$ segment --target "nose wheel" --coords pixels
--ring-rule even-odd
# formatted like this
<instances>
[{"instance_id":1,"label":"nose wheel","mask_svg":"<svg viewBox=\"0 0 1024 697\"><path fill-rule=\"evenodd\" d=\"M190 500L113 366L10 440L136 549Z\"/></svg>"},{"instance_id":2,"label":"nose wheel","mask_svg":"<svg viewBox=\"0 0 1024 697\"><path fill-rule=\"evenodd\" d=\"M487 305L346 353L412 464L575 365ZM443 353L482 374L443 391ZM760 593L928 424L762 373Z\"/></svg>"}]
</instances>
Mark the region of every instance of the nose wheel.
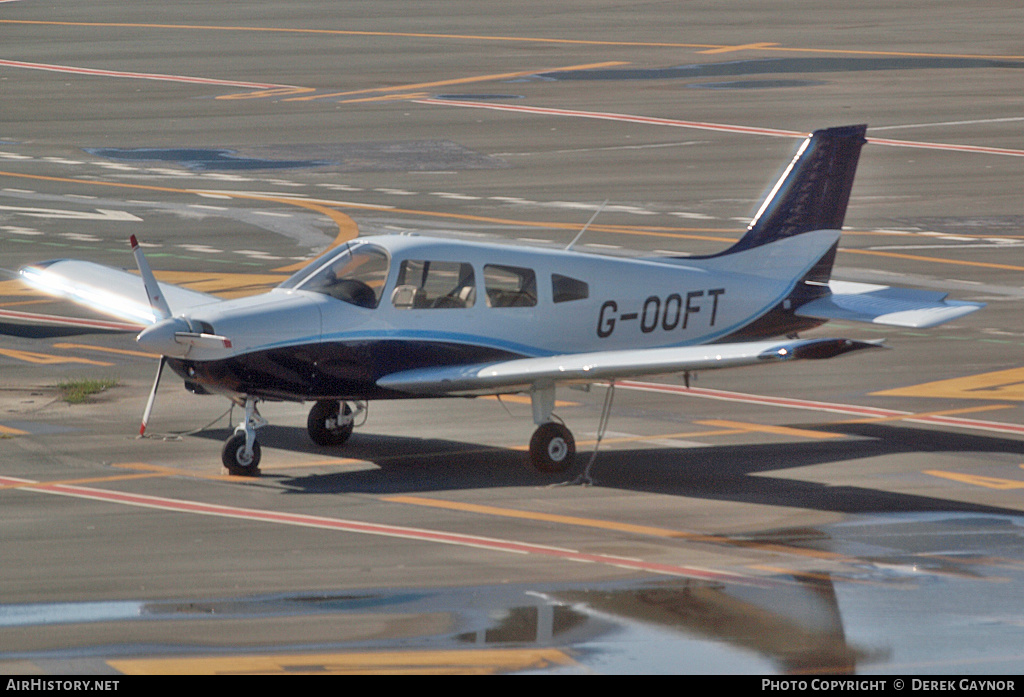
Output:
<instances>
[{"instance_id":1,"label":"nose wheel","mask_svg":"<svg viewBox=\"0 0 1024 697\"><path fill-rule=\"evenodd\" d=\"M231 475L242 476L256 476L260 473L258 467L261 457L261 449L258 441L253 441L250 449L246 449L246 434L242 432L237 432L225 441L222 451L222 462Z\"/></svg>"},{"instance_id":2,"label":"nose wheel","mask_svg":"<svg viewBox=\"0 0 1024 697\"><path fill-rule=\"evenodd\" d=\"M252 397L247 397L245 403L245 418L239 425L232 436L228 438L222 450L222 462L228 470L229 474L239 476L257 476L261 473L258 468L261 456L261 449L255 434L257 428L266 425L266 421L258 412L256 408L256 399Z\"/></svg>"}]
</instances>

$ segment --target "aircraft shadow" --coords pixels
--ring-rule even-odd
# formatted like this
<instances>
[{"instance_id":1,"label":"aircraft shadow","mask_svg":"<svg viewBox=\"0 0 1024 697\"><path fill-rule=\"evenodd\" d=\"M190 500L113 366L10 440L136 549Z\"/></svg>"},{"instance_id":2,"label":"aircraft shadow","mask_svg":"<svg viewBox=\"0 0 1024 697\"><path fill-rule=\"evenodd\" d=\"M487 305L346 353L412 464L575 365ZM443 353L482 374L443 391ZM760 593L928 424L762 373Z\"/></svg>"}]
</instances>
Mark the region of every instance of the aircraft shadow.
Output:
<instances>
[{"instance_id":1,"label":"aircraft shadow","mask_svg":"<svg viewBox=\"0 0 1024 697\"><path fill-rule=\"evenodd\" d=\"M296 492L321 493L359 493L388 494L450 490L524 486L543 486L565 479L567 475L552 476L538 472L529 465L525 451L456 441L376 434L357 430L342 447L321 447L311 442L304 428L269 425L259 429L259 440L264 449L265 466L261 477L274 479L276 483ZM304 453L338 461L341 466L348 460L369 462L376 467L323 474L295 475L275 472L266 452L270 448ZM206 430L195 435L222 441L232 434L231 429Z\"/></svg>"},{"instance_id":2,"label":"aircraft shadow","mask_svg":"<svg viewBox=\"0 0 1024 697\"><path fill-rule=\"evenodd\" d=\"M649 448L601 450L591 473L597 486L682 497L792 507L839 513L946 512L994 513L1020 515L1018 510L857 486L837 486L769 475L774 471L833 464L895 455L992 453L1024 456L1024 442L996 436L945 432L892 424L813 424L800 427L850 435L844 440L733 445L690 448ZM590 450L580 451L575 471L553 476L533 470L524 451L438 439L425 439L356 432L342 448L321 448L311 443L302 427L268 426L260 430L260 442L266 447L321 455L343 461L347 459L370 462L373 468L318 474L273 473L272 467L262 474L294 493L358 493L389 494L499 487L546 486L573 479L590 458ZM196 435L223 440L231 433L223 428Z\"/></svg>"}]
</instances>

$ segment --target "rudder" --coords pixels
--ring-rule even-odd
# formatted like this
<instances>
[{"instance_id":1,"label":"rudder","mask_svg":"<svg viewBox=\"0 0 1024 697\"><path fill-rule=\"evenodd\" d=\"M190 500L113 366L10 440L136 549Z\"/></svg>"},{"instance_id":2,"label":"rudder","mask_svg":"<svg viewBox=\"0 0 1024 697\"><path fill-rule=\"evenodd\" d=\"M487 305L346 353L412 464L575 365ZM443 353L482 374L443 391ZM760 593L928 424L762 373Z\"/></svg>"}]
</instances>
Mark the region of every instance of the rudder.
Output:
<instances>
[{"instance_id":1,"label":"rudder","mask_svg":"<svg viewBox=\"0 0 1024 697\"><path fill-rule=\"evenodd\" d=\"M866 124L816 130L804 141L794 158L762 204L743 237L734 245L717 256L735 253L815 230L840 230L843 224L861 148L866 141Z\"/></svg>"}]
</instances>

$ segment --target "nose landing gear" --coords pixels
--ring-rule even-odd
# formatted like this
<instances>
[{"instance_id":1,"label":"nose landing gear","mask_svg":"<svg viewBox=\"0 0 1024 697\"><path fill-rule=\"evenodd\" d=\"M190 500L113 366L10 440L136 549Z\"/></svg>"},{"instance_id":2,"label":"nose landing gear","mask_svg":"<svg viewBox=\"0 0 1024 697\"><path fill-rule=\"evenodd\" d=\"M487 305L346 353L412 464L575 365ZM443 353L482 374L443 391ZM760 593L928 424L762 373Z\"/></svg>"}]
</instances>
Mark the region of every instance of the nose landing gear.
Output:
<instances>
[{"instance_id":1,"label":"nose landing gear","mask_svg":"<svg viewBox=\"0 0 1024 697\"><path fill-rule=\"evenodd\" d=\"M245 400L245 417L236 429L234 434L226 441L222 451L222 462L228 470L229 474L239 476L258 476L260 472L258 468L261 456L261 449L255 434L256 429L264 426L268 423L257 411L255 398L247 396Z\"/></svg>"}]
</instances>

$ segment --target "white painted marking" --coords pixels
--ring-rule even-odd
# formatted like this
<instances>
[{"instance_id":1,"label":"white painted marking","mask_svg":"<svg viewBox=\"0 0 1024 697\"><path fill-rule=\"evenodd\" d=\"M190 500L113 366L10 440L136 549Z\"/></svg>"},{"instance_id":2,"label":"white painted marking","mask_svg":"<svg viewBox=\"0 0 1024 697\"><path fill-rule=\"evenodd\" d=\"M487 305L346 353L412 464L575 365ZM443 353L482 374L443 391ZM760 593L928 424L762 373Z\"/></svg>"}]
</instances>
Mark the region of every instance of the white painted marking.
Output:
<instances>
[{"instance_id":1,"label":"white painted marking","mask_svg":"<svg viewBox=\"0 0 1024 697\"><path fill-rule=\"evenodd\" d=\"M430 195L449 199L460 200L479 200L480 197L469 195L455 193L441 192L431 192Z\"/></svg>"},{"instance_id":2,"label":"white painted marking","mask_svg":"<svg viewBox=\"0 0 1024 697\"><path fill-rule=\"evenodd\" d=\"M249 182L255 180L237 175L217 173L203 173L200 177L224 181Z\"/></svg>"},{"instance_id":3,"label":"white painted marking","mask_svg":"<svg viewBox=\"0 0 1024 697\"><path fill-rule=\"evenodd\" d=\"M0 206L0 210L12 211L16 214L33 217L78 220L98 220L106 222L141 222L142 219L124 211L120 211L101 209L96 209L95 212L37 208L32 208L8 206Z\"/></svg>"},{"instance_id":4,"label":"white painted marking","mask_svg":"<svg viewBox=\"0 0 1024 697\"><path fill-rule=\"evenodd\" d=\"M189 177L198 176L194 173L189 171L177 170L165 168L148 168L144 171L166 176Z\"/></svg>"},{"instance_id":5,"label":"white painted marking","mask_svg":"<svg viewBox=\"0 0 1024 697\"><path fill-rule=\"evenodd\" d=\"M225 250L210 247L207 245L189 244L179 244L178 247L194 252L203 253L221 253Z\"/></svg>"},{"instance_id":6,"label":"white painted marking","mask_svg":"<svg viewBox=\"0 0 1024 697\"><path fill-rule=\"evenodd\" d=\"M267 89L287 87L292 86L263 83L258 83L174 75L105 70L59 65L0 59L0 66L30 69L92 76L126 78L213 85L259 89Z\"/></svg>"},{"instance_id":7,"label":"white painted marking","mask_svg":"<svg viewBox=\"0 0 1024 697\"><path fill-rule=\"evenodd\" d=\"M874 251L915 250L942 249L954 249L987 248L1017 246L1023 244L1019 241L998 241L1000 242L964 244L944 244L922 245L893 245L870 247L869 249Z\"/></svg>"},{"instance_id":8,"label":"white painted marking","mask_svg":"<svg viewBox=\"0 0 1024 697\"><path fill-rule=\"evenodd\" d=\"M715 220L714 216L698 213L685 212L681 211L674 212L670 212L669 215L686 219L703 220Z\"/></svg>"},{"instance_id":9,"label":"white painted marking","mask_svg":"<svg viewBox=\"0 0 1024 697\"><path fill-rule=\"evenodd\" d=\"M315 186L336 190L355 192L359 192L364 190L363 188L351 186L350 185L322 183Z\"/></svg>"},{"instance_id":10,"label":"white painted marking","mask_svg":"<svg viewBox=\"0 0 1024 697\"><path fill-rule=\"evenodd\" d=\"M878 131L892 130L912 128L921 128L945 126L973 125L987 123L994 123L1015 122L1024 121L1024 117L1003 117L1005 118L983 119L926 123L896 125L870 128L873 132Z\"/></svg>"},{"instance_id":11,"label":"white painted marking","mask_svg":"<svg viewBox=\"0 0 1024 697\"><path fill-rule=\"evenodd\" d=\"M262 251L254 250L235 250L235 253L252 258L271 260L279 260L283 257L268 254Z\"/></svg>"}]
</instances>

